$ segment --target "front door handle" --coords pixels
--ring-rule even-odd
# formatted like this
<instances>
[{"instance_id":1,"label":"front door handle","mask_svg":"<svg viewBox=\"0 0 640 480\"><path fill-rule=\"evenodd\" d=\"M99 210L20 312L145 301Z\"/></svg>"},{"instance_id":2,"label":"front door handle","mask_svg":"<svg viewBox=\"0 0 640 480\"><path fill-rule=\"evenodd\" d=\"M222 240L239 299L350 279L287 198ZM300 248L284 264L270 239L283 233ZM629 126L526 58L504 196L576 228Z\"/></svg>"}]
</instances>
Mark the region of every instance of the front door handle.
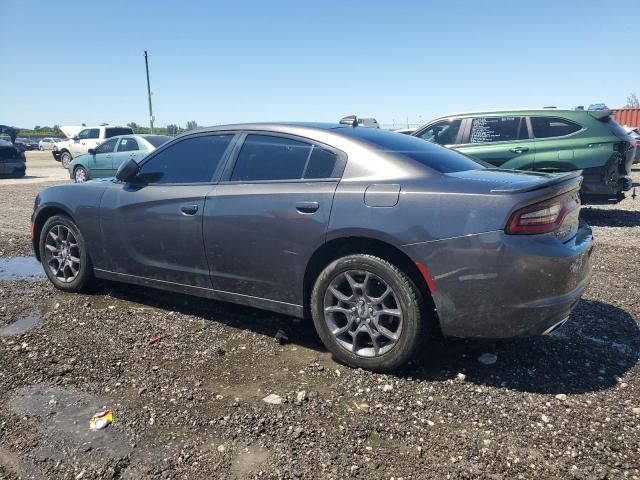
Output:
<instances>
[{"instance_id":1,"label":"front door handle","mask_svg":"<svg viewBox=\"0 0 640 480\"><path fill-rule=\"evenodd\" d=\"M527 147L516 147L511 149L508 151L515 153L523 153L529 151L529 148Z\"/></svg>"},{"instance_id":2,"label":"front door handle","mask_svg":"<svg viewBox=\"0 0 640 480\"><path fill-rule=\"evenodd\" d=\"M312 213L316 212L319 208L319 203L316 201L301 201L296 203L296 209L301 213Z\"/></svg>"},{"instance_id":3,"label":"front door handle","mask_svg":"<svg viewBox=\"0 0 640 480\"><path fill-rule=\"evenodd\" d=\"M181 212L185 215L194 215L197 213L198 209L198 205L183 205L181 208Z\"/></svg>"}]
</instances>

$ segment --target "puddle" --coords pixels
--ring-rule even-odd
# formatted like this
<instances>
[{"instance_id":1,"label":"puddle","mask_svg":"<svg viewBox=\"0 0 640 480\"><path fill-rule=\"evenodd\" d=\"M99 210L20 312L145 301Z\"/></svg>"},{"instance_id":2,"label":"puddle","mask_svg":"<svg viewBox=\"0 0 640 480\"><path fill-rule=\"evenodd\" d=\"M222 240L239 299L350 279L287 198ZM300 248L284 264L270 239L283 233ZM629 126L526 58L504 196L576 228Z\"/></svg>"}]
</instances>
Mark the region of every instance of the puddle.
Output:
<instances>
[{"instance_id":1,"label":"puddle","mask_svg":"<svg viewBox=\"0 0 640 480\"><path fill-rule=\"evenodd\" d=\"M45 275L41 264L37 261L35 257L13 257L11 258L0 258L0 280L36 280L41 278Z\"/></svg>"},{"instance_id":2,"label":"puddle","mask_svg":"<svg viewBox=\"0 0 640 480\"><path fill-rule=\"evenodd\" d=\"M90 431L87 426L91 416L109 404L108 400L72 390L59 387L52 387L40 384L17 389L9 401L9 408L18 415L36 416L41 418L41 434L42 440L35 449L34 455L40 459L67 460L67 455L72 451L76 456L75 460L80 464L102 464L106 461L115 460L126 457L131 451L126 435L117 427L118 418L116 410L114 421L115 425L99 431Z\"/></svg>"},{"instance_id":3,"label":"puddle","mask_svg":"<svg viewBox=\"0 0 640 480\"><path fill-rule=\"evenodd\" d=\"M246 478L247 475L254 471L269 458L271 452L257 445L253 445L243 449L235 458L231 466L231 471L233 478Z\"/></svg>"},{"instance_id":4,"label":"puddle","mask_svg":"<svg viewBox=\"0 0 640 480\"><path fill-rule=\"evenodd\" d=\"M0 329L0 337L15 336L21 335L32 329L41 322L42 318L40 311L34 311L29 314L21 317L12 323L1 328Z\"/></svg>"}]
</instances>

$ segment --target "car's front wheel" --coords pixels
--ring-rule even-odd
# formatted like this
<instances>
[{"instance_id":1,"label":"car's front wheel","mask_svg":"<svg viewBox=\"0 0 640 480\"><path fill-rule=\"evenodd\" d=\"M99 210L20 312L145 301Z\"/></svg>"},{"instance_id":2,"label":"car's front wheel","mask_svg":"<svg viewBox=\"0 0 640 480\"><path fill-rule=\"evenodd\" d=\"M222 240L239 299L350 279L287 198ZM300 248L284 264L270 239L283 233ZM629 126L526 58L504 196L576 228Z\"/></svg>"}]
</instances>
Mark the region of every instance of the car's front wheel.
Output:
<instances>
[{"instance_id":1,"label":"car's front wheel","mask_svg":"<svg viewBox=\"0 0 640 480\"><path fill-rule=\"evenodd\" d=\"M81 166L79 166L74 169L74 180L76 183L80 183L85 182L89 179L88 174L85 168Z\"/></svg>"},{"instance_id":2,"label":"car's front wheel","mask_svg":"<svg viewBox=\"0 0 640 480\"><path fill-rule=\"evenodd\" d=\"M72 155L69 152L65 151L66 152L62 152L61 157L60 155L62 166L67 170L70 164L73 159Z\"/></svg>"},{"instance_id":3,"label":"car's front wheel","mask_svg":"<svg viewBox=\"0 0 640 480\"><path fill-rule=\"evenodd\" d=\"M342 257L332 262L320 274L314 286L311 297L311 307L314 324L323 343L339 361L351 366L378 371L387 371L395 369L406 363L426 339L429 328L429 318L424 314L424 299L409 276L394 265L376 256L359 254Z\"/></svg>"},{"instance_id":4,"label":"car's front wheel","mask_svg":"<svg viewBox=\"0 0 640 480\"><path fill-rule=\"evenodd\" d=\"M43 265L46 274L50 281L59 289L70 292L78 292L86 289L93 280L93 269L87 249L86 241L75 223L68 217L61 215L56 215L49 218L45 223L41 231L39 242L40 259Z\"/></svg>"}]
</instances>

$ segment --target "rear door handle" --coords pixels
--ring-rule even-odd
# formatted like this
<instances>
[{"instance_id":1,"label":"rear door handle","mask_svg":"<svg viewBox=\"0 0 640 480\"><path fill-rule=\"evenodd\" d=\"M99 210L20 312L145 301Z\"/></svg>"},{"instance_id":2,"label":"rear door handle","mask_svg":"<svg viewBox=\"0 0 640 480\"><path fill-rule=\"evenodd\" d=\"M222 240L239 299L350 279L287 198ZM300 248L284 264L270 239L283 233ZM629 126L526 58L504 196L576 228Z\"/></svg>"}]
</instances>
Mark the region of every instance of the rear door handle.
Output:
<instances>
[{"instance_id":1,"label":"rear door handle","mask_svg":"<svg viewBox=\"0 0 640 480\"><path fill-rule=\"evenodd\" d=\"M316 201L301 201L296 203L296 209L301 213L312 213L316 212L319 208L319 203Z\"/></svg>"},{"instance_id":2,"label":"rear door handle","mask_svg":"<svg viewBox=\"0 0 640 480\"><path fill-rule=\"evenodd\" d=\"M183 205L181 208L182 213L185 215L194 215L197 213L198 209L198 205Z\"/></svg>"},{"instance_id":3,"label":"rear door handle","mask_svg":"<svg viewBox=\"0 0 640 480\"><path fill-rule=\"evenodd\" d=\"M516 147L511 149L508 151L515 153L521 153L529 151L529 148L527 147Z\"/></svg>"}]
</instances>

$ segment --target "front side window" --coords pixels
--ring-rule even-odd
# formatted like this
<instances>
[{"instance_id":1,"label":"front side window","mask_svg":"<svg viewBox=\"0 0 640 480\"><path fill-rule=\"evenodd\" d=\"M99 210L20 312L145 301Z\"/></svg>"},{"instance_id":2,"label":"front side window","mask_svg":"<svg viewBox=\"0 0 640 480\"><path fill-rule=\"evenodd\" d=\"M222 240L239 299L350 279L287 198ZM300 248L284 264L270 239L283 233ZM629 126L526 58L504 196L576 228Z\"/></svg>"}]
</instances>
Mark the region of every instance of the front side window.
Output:
<instances>
[{"instance_id":1,"label":"front side window","mask_svg":"<svg viewBox=\"0 0 640 480\"><path fill-rule=\"evenodd\" d=\"M469 143L484 143L510 141L521 139L520 124L526 120L521 117L480 117L472 119Z\"/></svg>"},{"instance_id":2,"label":"front side window","mask_svg":"<svg viewBox=\"0 0 640 480\"><path fill-rule=\"evenodd\" d=\"M230 181L242 181L297 180L302 178L313 146L308 143L282 137L264 135L250 134L246 138L240 151Z\"/></svg>"},{"instance_id":3,"label":"front side window","mask_svg":"<svg viewBox=\"0 0 640 480\"><path fill-rule=\"evenodd\" d=\"M96 139L100 138L100 130L98 129L89 129L89 133L87 138L92 139Z\"/></svg>"},{"instance_id":4,"label":"front side window","mask_svg":"<svg viewBox=\"0 0 640 480\"><path fill-rule=\"evenodd\" d=\"M79 132L76 137L80 139L85 139L89 138L90 132L91 129L86 129Z\"/></svg>"},{"instance_id":5,"label":"front side window","mask_svg":"<svg viewBox=\"0 0 640 480\"><path fill-rule=\"evenodd\" d=\"M222 134L218 135L209 135L187 138L175 143L152 157L142 165L139 176L143 182L160 184L173 183L203 183L210 182L234 136L233 134Z\"/></svg>"},{"instance_id":6,"label":"front side window","mask_svg":"<svg viewBox=\"0 0 640 480\"><path fill-rule=\"evenodd\" d=\"M582 128L580 125L565 119L552 117L531 117L531 122L533 133L535 138L548 138L565 136L578 131Z\"/></svg>"},{"instance_id":7,"label":"front side window","mask_svg":"<svg viewBox=\"0 0 640 480\"><path fill-rule=\"evenodd\" d=\"M135 151L139 150L138 144L136 140L132 138L122 138L119 145L118 146L117 151L120 152Z\"/></svg>"},{"instance_id":8,"label":"front side window","mask_svg":"<svg viewBox=\"0 0 640 480\"><path fill-rule=\"evenodd\" d=\"M95 150L97 154L110 153L114 151L114 148L117 142L117 139L111 139L107 141L98 146Z\"/></svg>"},{"instance_id":9,"label":"front side window","mask_svg":"<svg viewBox=\"0 0 640 480\"><path fill-rule=\"evenodd\" d=\"M450 145L455 144L461 124L461 119L456 119L454 120L446 120L438 122L429 127L418 135L418 137L428 141L442 145Z\"/></svg>"}]
</instances>

